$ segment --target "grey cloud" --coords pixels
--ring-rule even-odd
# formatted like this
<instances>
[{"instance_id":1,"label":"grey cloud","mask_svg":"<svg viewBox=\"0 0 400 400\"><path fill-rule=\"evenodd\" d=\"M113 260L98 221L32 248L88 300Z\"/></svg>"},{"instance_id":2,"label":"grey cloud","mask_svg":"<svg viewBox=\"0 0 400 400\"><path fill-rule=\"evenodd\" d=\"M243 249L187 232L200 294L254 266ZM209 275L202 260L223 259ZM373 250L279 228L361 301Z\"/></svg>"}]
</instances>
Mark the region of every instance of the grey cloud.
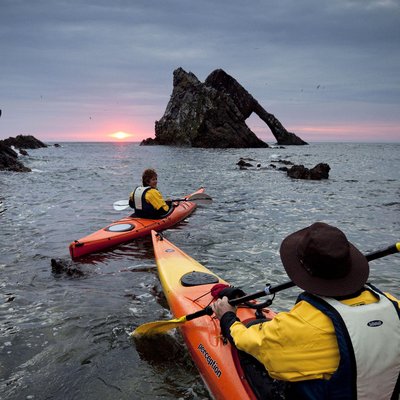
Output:
<instances>
[{"instance_id":1,"label":"grey cloud","mask_svg":"<svg viewBox=\"0 0 400 400\"><path fill-rule=\"evenodd\" d=\"M3 97L11 104L44 96L72 108L76 104L76 112L87 107L100 106L102 102L121 100L120 107L139 106L141 101L156 111L153 119L159 118L168 100L172 86L172 71L179 66L194 73L202 80L215 68L223 68L240 82L265 106L274 102L310 104L310 113L317 109L319 103L332 103L347 100L367 103L398 104L400 100L400 47L400 6L398 1L383 0L335 1L307 0L253 0L247 3L239 0L206 0L198 1L176 0L74 0L1 0L0 5L0 34L3 39L0 43L2 57L0 79ZM0 124L0 137L4 133Z\"/></svg>"}]
</instances>

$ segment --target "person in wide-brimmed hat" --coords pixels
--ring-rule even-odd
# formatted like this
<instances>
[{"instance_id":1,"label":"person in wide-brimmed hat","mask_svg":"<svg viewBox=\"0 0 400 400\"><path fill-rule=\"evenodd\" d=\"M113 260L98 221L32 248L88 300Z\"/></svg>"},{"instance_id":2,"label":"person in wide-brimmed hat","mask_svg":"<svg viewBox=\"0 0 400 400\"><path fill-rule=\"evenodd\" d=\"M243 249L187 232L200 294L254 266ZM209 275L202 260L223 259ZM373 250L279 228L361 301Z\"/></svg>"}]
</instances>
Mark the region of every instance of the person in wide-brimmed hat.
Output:
<instances>
[{"instance_id":1,"label":"person in wide-brimmed hat","mask_svg":"<svg viewBox=\"0 0 400 400\"><path fill-rule=\"evenodd\" d=\"M288 275L296 285L310 293L326 296L345 296L355 293L363 287L367 280L369 273L369 266L366 258L357 248L348 241L344 233L337 228L318 221L309 227L293 233L283 240L280 249L280 253L283 265Z\"/></svg>"},{"instance_id":2,"label":"person in wide-brimmed hat","mask_svg":"<svg viewBox=\"0 0 400 400\"><path fill-rule=\"evenodd\" d=\"M255 357L268 372L267 383L259 388L258 392L273 399L283 395L290 399L398 399L400 388L400 304L398 300L367 283L369 267L366 257L351 243L340 229L321 222L317 222L286 237L280 247L281 260L288 275L297 286L304 290L291 310L277 314L272 320L247 327L238 320L235 308L230 305L226 297L213 303L213 309L220 322L223 334L239 349Z\"/></svg>"}]
</instances>

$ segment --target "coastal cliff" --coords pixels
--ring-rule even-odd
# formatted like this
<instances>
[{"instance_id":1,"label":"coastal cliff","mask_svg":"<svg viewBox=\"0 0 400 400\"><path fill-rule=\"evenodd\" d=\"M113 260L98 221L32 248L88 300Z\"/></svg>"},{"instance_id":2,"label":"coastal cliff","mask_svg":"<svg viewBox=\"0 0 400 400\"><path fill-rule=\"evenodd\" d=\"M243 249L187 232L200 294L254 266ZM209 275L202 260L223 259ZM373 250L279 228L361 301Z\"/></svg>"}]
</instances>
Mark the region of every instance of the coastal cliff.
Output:
<instances>
[{"instance_id":1,"label":"coastal cliff","mask_svg":"<svg viewBox=\"0 0 400 400\"><path fill-rule=\"evenodd\" d=\"M269 147L267 143L258 138L246 124L246 120L254 112L267 125L276 139L278 145L303 145L308 144L293 133L287 131L276 117L264 109L251 94L231 76L221 69L214 70L206 79L204 83L200 82L194 74L179 68L173 72L173 91L165 112L162 118L155 123L155 139L149 138L143 141L141 145L153 145L151 144L211 148L253 148Z\"/></svg>"}]
</instances>

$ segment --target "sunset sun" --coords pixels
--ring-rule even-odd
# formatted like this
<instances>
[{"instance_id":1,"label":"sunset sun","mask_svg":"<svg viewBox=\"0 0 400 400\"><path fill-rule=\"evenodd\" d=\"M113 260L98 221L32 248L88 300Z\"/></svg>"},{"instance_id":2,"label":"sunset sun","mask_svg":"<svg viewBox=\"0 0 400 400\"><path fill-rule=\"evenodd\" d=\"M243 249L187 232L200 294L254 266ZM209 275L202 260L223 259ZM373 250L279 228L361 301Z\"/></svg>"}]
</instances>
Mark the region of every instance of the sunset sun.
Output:
<instances>
[{"instance_id":1,"label":"sunset sun","mask_svg":"<svg viewBox=\"0 0 400 400\"><path fill-rule=\"evenodd\" d=\"M111 137L118 140L124 140L132 136L131 134L121 131L117 131L119 132L115 132L109 135Z\"/></svg>"}]
</instances>

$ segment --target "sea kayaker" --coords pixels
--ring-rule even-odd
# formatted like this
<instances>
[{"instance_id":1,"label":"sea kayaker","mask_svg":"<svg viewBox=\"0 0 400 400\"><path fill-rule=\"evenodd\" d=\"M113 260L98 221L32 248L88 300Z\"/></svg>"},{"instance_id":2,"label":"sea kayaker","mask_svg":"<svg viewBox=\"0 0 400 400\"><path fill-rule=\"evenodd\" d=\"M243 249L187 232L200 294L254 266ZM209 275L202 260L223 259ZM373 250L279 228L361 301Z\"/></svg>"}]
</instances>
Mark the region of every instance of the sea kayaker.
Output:
<instances>
[{"instance_id":1,"label":"sea kayaker","mask_svg":"<svg viewBox=\"0 0 400 400\"><path fill-rule=\"evenodd\" d=\"M129 197L129 206L135 210L136 216L143 218L161 218L167 214L172 206L172 205L169 199L165 200L157 188L157 172L153 169L146 169L142 175L142 186L136 187Z\"/></svg>"},{"instance_id":2,"label":"sea kayaker","mask_svg":"<svg viewBox=\"0 0 400 400\"><path fill-rule=\"evenodd\" d=\"M288 312L282 312L270 321L260 323L247 327L236 318L236 310L228 302L227 296L217 300L212 307L220 323L223 334L240 350L256 358L266 369L269 382L266 387L271 398L282 398L282 392L289 399L398 399L400 388L400 302L389 294L385 294L375 287L366 283L369 275L368 261L356 247L349 242L342 230L324 223L318 222L283 239L280 249L281 260L288 275L297 286L304 290L297 300L296 305Z\"/></svg>"}]
</instances>

